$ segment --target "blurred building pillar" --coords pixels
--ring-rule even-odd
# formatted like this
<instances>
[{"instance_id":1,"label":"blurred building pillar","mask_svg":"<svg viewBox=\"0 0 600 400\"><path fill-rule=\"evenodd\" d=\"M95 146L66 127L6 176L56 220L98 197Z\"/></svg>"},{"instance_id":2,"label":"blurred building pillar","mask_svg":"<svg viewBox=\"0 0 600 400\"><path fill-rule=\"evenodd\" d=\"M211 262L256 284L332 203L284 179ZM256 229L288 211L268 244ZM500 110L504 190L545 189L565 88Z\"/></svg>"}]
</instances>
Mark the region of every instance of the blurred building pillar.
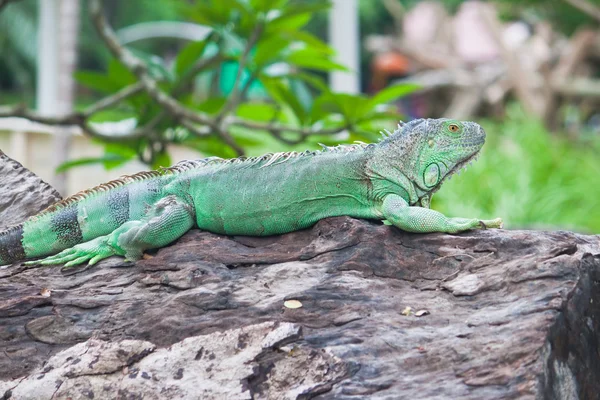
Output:
<instances>
[{"instance_id":1,"label":"blurred building pillar","mask_svg":"<svg viewBox=\"0 0 600 400\"><path fill-rule=\"evenodd\" d=\"M359 29L358 6L358 0L333 0L329 16L329 43L337 53L337 61L349 68L349 72L336 71L330 73L330 85L332 90L347 93L356 93L360 92L360 67L359 54L360 44Z\"/></svg>"},{"instance_id":2,"label":"blurred building pillar","mask_svg":"<svg viewBox=\"0 0 600 400\"><path fill-rule=\"evenodd\" d=\"M79 29L79 0L39 0L38 68L37 77L37 110L45 115L58 116L72 113L74 106L75 83L73 76L76 67L77 53L77 41ZM54 169L68 159L71 140L70 134L65 130L59 131L54 138ZM57 174L52 183L56 190L65 196L67 192L67 178L65 174Z\"/></svg>"},{"instance_id":3,"label":"blurred building pillar","mask_svg":"<svg viewBox=\"0 0 600 400\"><path fill-rule=\"evenodd\" d=\"M38 55L36 97L38 111L46 115L56 115L58 112L58 61L59 35L58 31L59 17L59 0L38 0L39 8L39 20L37 50Z\"/></svg>"}]
</instances>

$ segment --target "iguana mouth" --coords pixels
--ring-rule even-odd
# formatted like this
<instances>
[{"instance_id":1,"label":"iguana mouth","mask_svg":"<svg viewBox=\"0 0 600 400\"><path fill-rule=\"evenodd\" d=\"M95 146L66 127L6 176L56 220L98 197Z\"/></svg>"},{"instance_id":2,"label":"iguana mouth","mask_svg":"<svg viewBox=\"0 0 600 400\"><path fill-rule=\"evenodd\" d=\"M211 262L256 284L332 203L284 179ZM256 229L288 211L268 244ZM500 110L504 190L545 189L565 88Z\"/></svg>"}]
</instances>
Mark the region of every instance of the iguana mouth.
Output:
<instances>
[{"instance_id":1,"label":"iguana mouth","mask_svg":"<svg viewBox=\"0 0 600 400\"><path fill-rule=\"evenodd\" d=\"M455 165L455 167L446 175L442 181L447 178L451 178L455 173L458 174L464 169L465 171L468 167L468 165L470 165L478 159L479 155L479 151L462 161Z\"/></svg>"},{"instance_id":2,"label":"iguana mouth","mask_svg":"<svg viewBox=\"0 0 600 400\"><path fill-rule=\"evenodd\" d=\"M446 181L452 178L452 176L456 174L459 175L462 171L467 169L469 165L470 165L478 159L480 153L478 150L477 152L460 162L456 164L448 174L446 174L430 192L432 194L436 192L442 185Z\"/></svg>"}]
</instances>

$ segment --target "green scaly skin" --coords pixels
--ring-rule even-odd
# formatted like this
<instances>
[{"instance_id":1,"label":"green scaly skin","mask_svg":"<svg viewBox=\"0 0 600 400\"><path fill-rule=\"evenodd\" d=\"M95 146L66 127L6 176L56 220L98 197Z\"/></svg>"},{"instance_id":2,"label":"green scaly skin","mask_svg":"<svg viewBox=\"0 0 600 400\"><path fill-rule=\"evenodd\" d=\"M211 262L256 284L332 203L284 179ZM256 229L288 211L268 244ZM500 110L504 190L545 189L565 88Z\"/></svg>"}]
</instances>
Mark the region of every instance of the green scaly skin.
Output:
<instances>
[{"instance_id":1,"label":"green scaly skin","mask_svg":"<svg viewBox=\"0 0 600 400\"><path fill-rule=\"evenodd\" d=\"M28 219L23 223L0 233L0 265L28 259L51 256L28 264L63 264L71 266L87 262L91 265L112 255L119 255L131 260L139 259L145 250L166 246L194 227L221 234L262 236L279 234L309 227L324 218L343 215L361 218L382 220L406 231L422 233L431 232L454 233L477 228L501 228L501 219L483 221L471 218L450 218L429 208L431 197L444 180L474 159L484 143L485 133L477 123L428 118L401 125L377 144L357 144L301 153L277 153L254 158L226 160L212 158L194 161L184 161L172 167L153 172L144 172L108 183L73 196Z\"/></svg>"}]
</instances>

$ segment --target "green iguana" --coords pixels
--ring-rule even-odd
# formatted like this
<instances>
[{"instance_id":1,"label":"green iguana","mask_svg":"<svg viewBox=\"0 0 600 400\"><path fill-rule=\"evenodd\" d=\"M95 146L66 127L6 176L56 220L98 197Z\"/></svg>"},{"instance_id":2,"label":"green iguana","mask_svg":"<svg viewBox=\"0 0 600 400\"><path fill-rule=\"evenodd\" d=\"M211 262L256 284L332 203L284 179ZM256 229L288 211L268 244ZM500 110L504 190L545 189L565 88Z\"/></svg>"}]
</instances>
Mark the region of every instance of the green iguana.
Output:
<instances>
[{"instance_id":1,"label":"green iguana","mask_svg":"<svg viewBox=\"0 0 600 400\"><path fill-rule=\"evenodd\" d=\"M30 261L29 264L63 264L71 266L87 262L91 265L112 255L124 256L130 260L139 259L145 250L167 246L193 227L221 234L261 236L280 234L309 227L323 218L342 215L362 218L384 220L403 230L413 232L443 232L454 233L480 227L501 228L501 219L483 221L466 218L449 218L429 208L431 197L445 180L475 158L484 143L486 133L477 123L442 119L420 119L399 125L393 133L385 132L381 141L375 144L362 143L332 147L325 146L319 151L275 153L257 157L229 159L211 158L193 161L183 161L169 168L126 176L79 193L57 203L27 220L0 233L0 265L52 255L40 261Z\"/></svg>"}]
</instances>

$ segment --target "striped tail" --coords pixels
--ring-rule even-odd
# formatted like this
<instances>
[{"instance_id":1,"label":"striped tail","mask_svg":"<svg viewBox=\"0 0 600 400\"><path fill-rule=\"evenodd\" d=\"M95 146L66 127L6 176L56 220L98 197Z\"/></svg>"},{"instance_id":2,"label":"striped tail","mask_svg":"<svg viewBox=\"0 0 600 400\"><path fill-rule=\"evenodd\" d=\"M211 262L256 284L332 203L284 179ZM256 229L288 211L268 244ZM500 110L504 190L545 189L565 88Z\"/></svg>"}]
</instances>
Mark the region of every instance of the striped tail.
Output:
<instances>
[{"instance_id":1,"label":"striped tail","mask_svg":"<svg viewBox=\"0 0 600 400\"><path fill-rule=\"evenodd\" d=\"M23 260L27 258L22 244L23 232L23 224L18 224L20 225L13 226L1 232L0 233L0 265L6 265L14 263L12 262Z\"/></svg>"},{"instance_id":2,"label":"striped tail","mask_svg":"<svg viewBox=\"0 0 600 400\"><path fill-rule=\"evenodd\" d=\"M174 166L156 171L142 172L129 176L125 176L78 193L54 204L37 214L28 218L22 223L0 232L0 266L28 259L49 256L79 244L110 233L126 222L141 219L146 215L148 206L154 204L163 197L161 189L174 180L178 175L190 170L203 167L208 163L207 160L183 161Z\"/></svg>"}]
</instances>

